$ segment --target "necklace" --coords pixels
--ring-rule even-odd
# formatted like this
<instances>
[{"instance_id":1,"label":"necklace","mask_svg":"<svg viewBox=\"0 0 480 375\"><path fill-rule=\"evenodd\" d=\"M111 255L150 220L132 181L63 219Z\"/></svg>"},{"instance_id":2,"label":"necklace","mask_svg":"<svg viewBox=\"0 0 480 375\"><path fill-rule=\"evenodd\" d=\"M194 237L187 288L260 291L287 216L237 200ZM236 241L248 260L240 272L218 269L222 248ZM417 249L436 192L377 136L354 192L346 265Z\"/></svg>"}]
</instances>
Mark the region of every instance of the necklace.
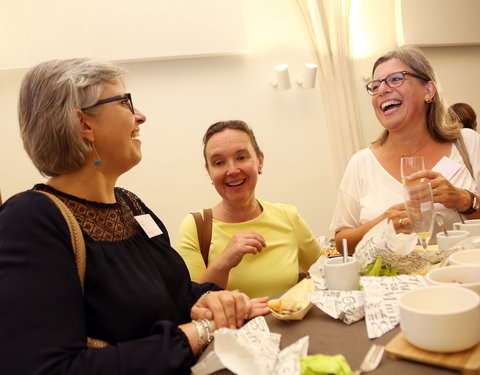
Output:
<instances>
[{"instance_id":1,"label":"necklace","mask_svg":"<svg viewBox=\"0 0 480 375\"><path fill-rule=\"evenodd\" d=\"M405 157L409 157L413 156L425 146L428 142L430 138L426 138L428 139L416 150L412 153L411 154L403 153L401 154L401 158Z\"/></svg>"}]
</instances>

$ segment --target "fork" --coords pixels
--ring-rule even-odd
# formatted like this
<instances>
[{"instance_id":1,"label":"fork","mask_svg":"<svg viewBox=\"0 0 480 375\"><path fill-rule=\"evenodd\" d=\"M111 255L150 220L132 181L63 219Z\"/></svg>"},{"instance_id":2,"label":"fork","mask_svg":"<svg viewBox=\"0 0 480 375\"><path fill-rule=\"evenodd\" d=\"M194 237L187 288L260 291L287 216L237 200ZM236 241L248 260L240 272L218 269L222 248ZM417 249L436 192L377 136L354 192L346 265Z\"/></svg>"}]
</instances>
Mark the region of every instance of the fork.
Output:
<instances>
[{"instance_id":1,"label":"fork","mask_svg":"<svg viewBox=\"0 0 480 375\"><path fill-rule=\"evenodd\" d=\"M372 371L376 369L380 363L383 356L385 347L382 345L373 344L370 348L362 362L359 369L355 371L354 375L359 375L363 373Z\"/></svg>"}]
</instances>

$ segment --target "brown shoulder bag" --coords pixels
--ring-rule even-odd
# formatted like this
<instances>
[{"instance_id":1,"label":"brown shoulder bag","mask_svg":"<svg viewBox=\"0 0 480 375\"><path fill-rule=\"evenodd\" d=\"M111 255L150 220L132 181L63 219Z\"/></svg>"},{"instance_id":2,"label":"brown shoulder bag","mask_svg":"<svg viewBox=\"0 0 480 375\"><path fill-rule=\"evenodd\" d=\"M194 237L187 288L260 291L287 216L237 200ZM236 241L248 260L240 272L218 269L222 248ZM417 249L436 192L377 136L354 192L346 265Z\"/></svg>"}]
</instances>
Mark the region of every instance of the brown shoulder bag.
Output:
<instances>
[{"instance_id":1,"label":"brown shoulder bag","mask_svg":"<svg viewBox=\"0 0 480 375\"><path fill-rule=\"evenodd\" d=\"M50 193L44 191L36 190L37 192L42 193L49 197L58 208L64 217L68 225L77 268L78 275L80 280L83 292L86 266L86 248L81 228L70 209L57 197ZM102 348L109 345L107 342L97 339L87 337L87 347L96 348Z\"/></svg>"},{"instance_id":2,"label":"brown shoulder bag","mask_svg":"<svg viewBox=\"0 0 480 375\"><path fill-rule=\"evenodd\" d=\"M454 142L463 160L466 167L470 173L473 179L475 180L472 167L468 153L462 136L460 132L458 137Z\"/></svg>"},{"instance_id":3,"label":"brown shoulder bag","mask_svg":"<svg viewBox=\"0 0 480 375\"><path fill-rule=\"evenodd\" d=\"M208 257L210 248L212 233L212 209L203 209L203 217L200 212L196 212L192 213L193 217L194 217L197 230L198 239L201 252L206 267L208 267Z\"/></svg>"}]
</instances>

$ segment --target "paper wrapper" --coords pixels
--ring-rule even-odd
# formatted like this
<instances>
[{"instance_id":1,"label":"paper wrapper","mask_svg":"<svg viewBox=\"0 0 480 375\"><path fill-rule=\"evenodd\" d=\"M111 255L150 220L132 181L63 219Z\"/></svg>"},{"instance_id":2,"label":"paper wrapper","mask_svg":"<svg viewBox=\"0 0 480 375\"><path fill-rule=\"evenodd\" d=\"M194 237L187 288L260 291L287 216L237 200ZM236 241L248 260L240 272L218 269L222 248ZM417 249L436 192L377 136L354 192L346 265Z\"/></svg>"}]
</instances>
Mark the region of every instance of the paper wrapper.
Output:
<instances>
[{"instance_id":1,"label":"paper wrapper","mask_svg":"<svg viewBox=\"0 0 480 375\"><path fill-rule=\"evenodd\" d=\"M313 305L304 295L315 290L314 282L311 277L306 277L286 292L278 299L272 299L268 301L268 304L274 317L281 320L301 320L306 315Z\"/></svg>"},{"instance_id":2,"label":"paper wrapper","mask_svg":"<svg viewBox=\"0 0 480 375\"><path fill-rule=\"evenodd\" d=\"M399 322L399 310L398 299L404 292L428 285L424 276L416 275L400 275L398 276L376 277L368 276L361 277L360 283L363 287L365 295L365 316L368 338L371 339L379 337L396 327Z\"/></svg>"},{"instance_id":3,"label":"paper wrapper","mask_svg":"<svg viewBox=\"0 0 480 375\"><path fill-rule=\"evenodd\" d=\"M307 294L307 298L328 315L336 319L340 319L347 324L351 324L362 319L365 315L364 308L364 296L363 291L346 291L326 290L324 291L318 291Z\"/></svg>"},{"instance_id":4,"label":"paper wrapper","mask_svg":"<svg viewBox=\"0 0 480 375\"><path fill-rule=\"evenodd\" d=\"M328 260L328 256L323 255L318 258L316 262L310 266L308 272L310 276L313 281L315 288L315 290L324 290L327 288L326 284L326 280L325 276L324 267L325 262Z\"/></svg>"},{"instance_id":5,"label":"paper wrapper","mask_svg":"<svg viewBox=\"0 0 480 375\"><path fill-rule=\"evenodd\" d=\"M308 351L308 335L302 338L280 352L280 334L270 333L264 317L257 317L238 330L223 328L214 332L214 350L190 369L193 375L207 375L225 368L239 375L247 375L256 374L260 375L281 374L300 374L300 357L306 355Z\"/></svg>"},{"instance_id":6,"label":"paper wrapper","mask_svg":"<svg viewBox=\"0 0 480 375\"><path fill-rule=\"evenodd\" d=\"M301 369L300 358L305 356L308 354L309 336L305 336L303 337L284 349L280 352L278 358L273 374L283 374L287 375L291 374L293 375L297 374L300 375Z\"/></svg>"},{"instance_id":7,"label":"paper wrapper","mask_svg":"<svg viewBox=\"0 0 480 375\"><path fill-rule=\"evenodd\" d=\"M431 267L436 264L444 262L455 249L447 250L416 250L417 236L415 233L409 234L396 234L392 222L386 219L378 224L365 234L363 238L356 247L355 252L353 256L357 259L360 269L366 268L370 263L374 262L377 257L381 256L385 264L398 267L398 273L403 274L408 274L422 271Z\"/></svg>"},{"instance_id":8,"label":"paper wrapper","mask_svg":"<svg viewBox=\"0 0 480 375\"><path fill-rule=\"evenodd\" d=\"M344 291L326 290L326 281L324 265L328 257L322 256L309 268L309 273L314 283L316 291L305 295L310 301L327 314L336 319L340 319L346 323L350 324L362 319L364 316L364 297L362 291Z\"/></svg>"},{"instance_id":9,"label":"paper wrapper","mask_svg":"<svg viewBox=\"0 0 480 375\"><path fill-rule=\"evenodd\" d=\"M396 327L399 322L399 314L398 299L400 295L410 290L427 285L425 277L420 275L405 275L376 277L372 276L362 276L360 282L364 291L338 291L326 290L326 285L324 271L324 264L327 258L319 258L316 263L312 265L309 271L317 289L315 292L307 294L308 299L328 315L336 319L340 319L348 325L365 317L367 334L370 339L379 337ZM419 256L415 252L412 256Z\"/></svg>"}]
</instances>

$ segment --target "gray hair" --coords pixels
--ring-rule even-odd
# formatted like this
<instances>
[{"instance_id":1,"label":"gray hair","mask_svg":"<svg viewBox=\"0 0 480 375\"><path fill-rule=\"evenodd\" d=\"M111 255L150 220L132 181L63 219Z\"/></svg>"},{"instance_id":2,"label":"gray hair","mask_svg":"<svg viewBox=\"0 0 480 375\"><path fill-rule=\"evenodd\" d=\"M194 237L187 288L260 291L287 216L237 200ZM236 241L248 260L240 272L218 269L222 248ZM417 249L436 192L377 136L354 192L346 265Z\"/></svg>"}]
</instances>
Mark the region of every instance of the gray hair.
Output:
<instances>
[{"instance_id":1,"label":"gray hair","mask_svg":"<svg viewBox=\"0 0 480 375\"><path fill-rule=\"evenodd\" d=\"M426 117L427 127L431 136L435 139L442 142L453 141L458 137L460 128L458 123L451 113L442 94L433 68L424 53L418 48L411 46L404 46L389 52L377 59L373 66L372 72L372 76L379 65L394 58L399 60L410 68L412 72L435 83L437 91L433 98L431 103L426 104L427 106ZM388 137L388 132L386 129L381 136L374 143L378 142L382 145Z\"/></svg>"},{"instance_id":2,"label":"gray hair","mask_svg":"<svg viewBox=\"0 0 480 375\"><path fill-rule=\"evenodd\" d=\"M47 61L34 66L25 76L21 84L18 107L19 122L24 148L35 166L43 176L57 176L77 169L85 163L87 154L91 151L91 147L81 136L78 115L75 110L85 108L94 105L100 97L104 83L113 84L124 81L125 69L108 62L77 58L73 59ZM88 112L93 112L97 109L93 107Z\"/></svg>"}]
</instances>

